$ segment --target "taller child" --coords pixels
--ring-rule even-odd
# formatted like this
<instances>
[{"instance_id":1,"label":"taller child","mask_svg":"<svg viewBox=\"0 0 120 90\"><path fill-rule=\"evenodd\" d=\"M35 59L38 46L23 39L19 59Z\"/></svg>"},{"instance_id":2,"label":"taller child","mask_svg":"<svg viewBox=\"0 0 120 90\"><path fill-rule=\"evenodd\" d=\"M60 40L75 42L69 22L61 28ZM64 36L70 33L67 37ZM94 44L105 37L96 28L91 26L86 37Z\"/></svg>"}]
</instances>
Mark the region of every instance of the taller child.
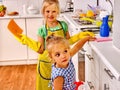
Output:
<instances>
[{"instance_id":1,"label":"taller child","mask_svg":"<svg viewBox=\"0 0 120 90\"><path fill-rule=\"evenodd\" d=\"M57 18L60 12L59 4L58 0L44 0L43 3L42 9L41 12L43 14L45 22L45 26L44 24L43 26L39 28L38 33L38 40L41 44L41 46L38 52L39 53L40 53L38 66L37 67L37 88L35 89L40 90L51 90L51 87L48 87L48 85L50 81L51 69L51 65L50 61L48 57L48 53L45 49L46 44L45 46L46 41L45 43L46 40L45 40L48 35L51 35L51 33L54 33L54 35L60 36L65 38L68 39L70 38L69 31L68 33L68 28L67 24L63 21L58 21Z\"/></svg>"}]
</instances>

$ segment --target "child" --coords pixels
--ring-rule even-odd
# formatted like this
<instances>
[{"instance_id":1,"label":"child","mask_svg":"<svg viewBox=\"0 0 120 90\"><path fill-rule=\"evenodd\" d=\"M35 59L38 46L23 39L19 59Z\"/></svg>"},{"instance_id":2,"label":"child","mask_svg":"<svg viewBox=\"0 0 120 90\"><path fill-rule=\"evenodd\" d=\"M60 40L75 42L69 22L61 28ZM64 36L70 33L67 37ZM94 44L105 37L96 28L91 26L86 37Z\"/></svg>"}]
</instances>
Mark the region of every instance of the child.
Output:
<instances>
[{"instance_id":1,"label":"child","mask_svg":"<svg viewBox=\"0 0 120 90\"><path fill-rule=\"evenodd\" d=\"M70 48L70 46L67 40L61 37L56 37L58 36L50 35L52 36L48 36L47 40L46 38L47 43L46 44L46 48L48 51L49 55L51 59L52 61L53 59L54 64L52 66L52 78L51 78L52 80L53 90L75 90L75 86L76 87L74 83L75 81L75 69L71 59L72 56L76 54L76 52L78 52L83 46L86 42L90 40L92 40L96 39L90 36L87 36L84 38L80 40L75 44L73 48Z\"/></svg>"},{"instance_id":2,"label":"child","mask_svg":"<svg viewBox=\"0 0 120 90\"><path fill-rule=\"evenodd\" d=\"M41 44L40 49L39 48L38 53L40 53L39 58L38 68L37 72L38 70L37 77L37 90L51 90L51 87L48 87L49 81L50 83L51 75L51 65L50 61L48 57L48 53L45 49L46 37L50 35L52 33L53 33L57 36L59 36L63 37L67 39L71 38L70 37L68 30L68 28L67 24L63 21L58 21L57 18L60 12L59 4L58 0L44 0L43 3L43 4L41 12L42 13L45 20L45 25L41 26L38 31L38 40Z\"/></svg>"}]
</instances>

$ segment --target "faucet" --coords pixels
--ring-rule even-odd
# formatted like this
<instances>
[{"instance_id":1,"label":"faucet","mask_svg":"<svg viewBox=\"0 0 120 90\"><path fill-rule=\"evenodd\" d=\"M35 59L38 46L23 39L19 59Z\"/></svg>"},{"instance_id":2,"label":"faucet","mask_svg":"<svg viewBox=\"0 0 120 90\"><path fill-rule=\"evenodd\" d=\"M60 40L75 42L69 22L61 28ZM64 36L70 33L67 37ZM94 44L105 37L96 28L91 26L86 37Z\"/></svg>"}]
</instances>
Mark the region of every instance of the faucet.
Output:
<instances>
[{"instance_id":1,"label":"faucet","mask_svg":"<svg viewBox=\"0 0 120 90\"><path fill-rule=\"evenodd\" d=\"M106 2L109 2L112 8L111 15L112 17L113 15L113 5L111 1L112 0L106 0Z\"/></svg>"}]
</instances>

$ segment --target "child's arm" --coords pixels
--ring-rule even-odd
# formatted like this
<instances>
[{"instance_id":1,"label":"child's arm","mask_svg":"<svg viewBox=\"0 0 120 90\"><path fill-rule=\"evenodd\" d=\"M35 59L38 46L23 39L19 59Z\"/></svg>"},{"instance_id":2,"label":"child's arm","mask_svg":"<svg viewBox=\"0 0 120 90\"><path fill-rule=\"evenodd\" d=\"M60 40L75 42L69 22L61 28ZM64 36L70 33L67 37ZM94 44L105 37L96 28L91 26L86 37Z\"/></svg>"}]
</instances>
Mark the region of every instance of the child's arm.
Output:
<instances>
[{"instance_id":1,"label":"child's arm","mask_svg":"<svg viewBox=\"0 0 120 90\"><path fill-rule=\"evenodd\" d=\"M78 52L83 46L87 41L91 40L95 40L95 37L87 36L77 42L73 47L70 52L71 56L72 56Z\"/></svg>"},{"instance_id":2,"label":"child's arm","mask_svg":"<svg viewBox=\"0 0 120 90\"><path fill-rule=\"evenodd\" d=\"M15 39L21 43L21 44L26 45L31 49L37 52L38 52L38 51L41 47L41 42L36 41L30 38L23 34L22 33L23 31L17 24L14 20L15 19L11 19L9 23L8 24L8 30L14 35Z\"/></svg>"},{"instance_id":3,"label":"child's arm","mask_svg":"<svg viewBox=\"0 0 120 90\"><path fill-rule=\"evenodd\" d=\"M64 79L63 77L59 76L56 78L55 78L53 82L54 90L62 90L63 89Z\"/></svg>"},{"instance_id":4,"label":"child's arm","mask_svg":"<svg viewBox=\"0 0 120 90\"><path fill-rule=\"evenodd\" d=\"M96 35L92 32L87 31L85 32L81 32L72 36L69 38L69 42L71 45L75 43L81 39L85 38L86 36L90 36L94 37Z\"/></svg>"},{"instance_id":5,"label":"child's arm","mask_svg":"<svg viewBox=\"0 0 120 90\"><path fill-rule=\"evenodd\" d=\"M43 53L45 48L44 45L44 41L43 37L38 36L38 42L42 43L41 44L41 45L37 52L40 54L42 54Z\"/></svg>"}]
</instances>

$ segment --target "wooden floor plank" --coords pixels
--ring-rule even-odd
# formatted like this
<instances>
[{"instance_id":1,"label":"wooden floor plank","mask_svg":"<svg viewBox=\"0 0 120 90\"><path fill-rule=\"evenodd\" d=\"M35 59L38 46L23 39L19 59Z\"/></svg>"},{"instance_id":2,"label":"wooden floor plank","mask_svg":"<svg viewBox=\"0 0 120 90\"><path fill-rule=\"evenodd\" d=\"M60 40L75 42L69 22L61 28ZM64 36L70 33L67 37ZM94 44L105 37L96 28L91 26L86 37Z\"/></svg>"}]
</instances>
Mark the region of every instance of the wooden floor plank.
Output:
<instances>
[{"instance_id":1,"label":"wooden floor plank","mask_svg":"<svg viewBox=\"0 0 120 90\"><path fill-rule=\"evenodd\" d=\"M16 66L0 66L0 90L35 90L36 82L36 65L20 65Z\"/></svg>"}]
</instances>

